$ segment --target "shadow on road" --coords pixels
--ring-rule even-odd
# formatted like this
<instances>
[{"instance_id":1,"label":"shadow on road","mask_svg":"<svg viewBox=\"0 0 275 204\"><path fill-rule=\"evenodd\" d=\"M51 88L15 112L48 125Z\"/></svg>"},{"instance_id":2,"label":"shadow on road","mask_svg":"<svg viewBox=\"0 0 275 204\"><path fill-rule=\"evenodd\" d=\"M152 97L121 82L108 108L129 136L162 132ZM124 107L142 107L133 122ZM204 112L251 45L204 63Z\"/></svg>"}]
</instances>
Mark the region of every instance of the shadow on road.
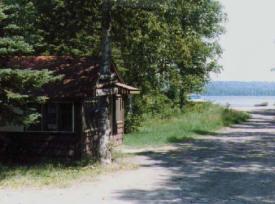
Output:
<instances>
[{"instance_id":1,"label":"shadow on road","mask_svg":"<svg viewBox=\"0 0 275 204\"><path fill-rule=\"evenodd\" d=\"M275 203L275 124L269 116L275 115L274 110L257 110L252 112L253 117L249 122L232 127L225 133L217 133L207 136L207 133L202 133L205 138L177 145L177 149L163 152L144 152L139 154L148 157L155 162L151 165L144 166L145 168L156 167L168 168L171 172L156 189L148 191L137 189L132 189L118 192L120 199L134 203L220 203L246 203Z\"/></svg>"}]
</instances>

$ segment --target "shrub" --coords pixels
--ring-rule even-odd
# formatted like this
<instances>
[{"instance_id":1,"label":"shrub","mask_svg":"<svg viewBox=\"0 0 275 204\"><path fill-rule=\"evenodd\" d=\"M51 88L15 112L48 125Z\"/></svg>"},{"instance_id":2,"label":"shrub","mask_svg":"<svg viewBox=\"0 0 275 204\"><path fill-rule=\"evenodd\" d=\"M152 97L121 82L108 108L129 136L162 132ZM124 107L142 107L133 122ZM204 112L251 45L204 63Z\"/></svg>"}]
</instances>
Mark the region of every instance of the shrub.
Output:
<instances>
[{"instance_id":1,"label":"shrub","mask_svg":"<svg viewBox=\"0 0 275 204\"><path fill-rule=\"evenodd\" d=\"M228 107L226 107L223 111L222 116L223 122L225 126L230 126L230 125L246 121L247 120L251 117L248 113L235 110L231 109Z\"/></svg>"}]
</instances>

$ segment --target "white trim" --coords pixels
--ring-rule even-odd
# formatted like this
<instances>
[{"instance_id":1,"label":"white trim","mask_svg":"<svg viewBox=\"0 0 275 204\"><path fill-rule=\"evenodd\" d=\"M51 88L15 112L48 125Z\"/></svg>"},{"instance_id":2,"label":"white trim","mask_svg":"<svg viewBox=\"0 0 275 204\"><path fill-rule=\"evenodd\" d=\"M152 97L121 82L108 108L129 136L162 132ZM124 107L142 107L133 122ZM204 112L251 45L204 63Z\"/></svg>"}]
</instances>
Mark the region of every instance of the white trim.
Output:
<instances>
[{"instance_id":1,"label":"white trim","mask_svg":"<svg viewBox=\"0 0 275 204\"><path fill-rule=\"evenodd\" d=\"M131 91L138 91L140 90L136 88L122 83L116 82L115 84L116 86L124 88Z\"/></svg>"}]
</instances>

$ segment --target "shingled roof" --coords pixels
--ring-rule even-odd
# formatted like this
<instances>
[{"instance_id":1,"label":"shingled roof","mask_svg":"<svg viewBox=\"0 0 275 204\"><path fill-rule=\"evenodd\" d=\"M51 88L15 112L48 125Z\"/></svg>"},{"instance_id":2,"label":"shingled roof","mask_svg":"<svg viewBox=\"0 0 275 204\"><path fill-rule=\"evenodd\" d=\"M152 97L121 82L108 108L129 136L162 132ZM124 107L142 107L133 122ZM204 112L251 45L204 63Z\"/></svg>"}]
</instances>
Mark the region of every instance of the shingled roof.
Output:
<instances>
[{"instance_id":1,"label":"shingled roof","mask_svg":"<svg viewBox=\"0 0 275 204\"><path fill-rule=\"evenodd\" d=\"M47 69L53 71L55 75L64 75L63 79L57 83L49 85L45 88L45 95L52 98L62 98L85 97L90 96L99 76L100 62L100 57L83 57L61 56L24 56L18 57L11 57L9 61L5 62L5 67L8 68L38 70ZM112 63L111 72L116 74L117 82L123 82L117 71Z\"/></svg>"}]
</instances>

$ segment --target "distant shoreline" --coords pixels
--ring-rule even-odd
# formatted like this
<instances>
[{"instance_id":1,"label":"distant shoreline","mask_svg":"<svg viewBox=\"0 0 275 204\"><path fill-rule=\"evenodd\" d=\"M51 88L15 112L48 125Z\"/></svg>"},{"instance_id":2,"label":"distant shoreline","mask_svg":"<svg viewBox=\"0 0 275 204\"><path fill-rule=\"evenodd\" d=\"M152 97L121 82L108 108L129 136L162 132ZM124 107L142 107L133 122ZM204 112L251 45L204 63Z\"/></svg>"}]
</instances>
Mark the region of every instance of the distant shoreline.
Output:
<instances>
[{"instance_id":1,"label":"distant shoreline","mask_svg":"<svg viewBox=\"0 0 275 204\"><path fill-rule=\"evenodd\" d=\"M208 83L205 87L206 92L201 95L212 96L275 96L275 82L256 82L258 81L251 82L231 81L213 81L209 83Z\"/></svg>"},{"instance_id":2,"label":"distant shoreline","mask_svg":"<svg viewBox=\"0 0 275 204\"><path fill-rule=\"evenodd\" d=\"M201 96L200 100L201 99L205 101L208 101L213 103L218 104L225 106L229 103L230 107L253 107L257 104L260 104L267 103L267 107L269 107L274 106L275 102L275 96Z\"/></svg>"}]
</instances>

